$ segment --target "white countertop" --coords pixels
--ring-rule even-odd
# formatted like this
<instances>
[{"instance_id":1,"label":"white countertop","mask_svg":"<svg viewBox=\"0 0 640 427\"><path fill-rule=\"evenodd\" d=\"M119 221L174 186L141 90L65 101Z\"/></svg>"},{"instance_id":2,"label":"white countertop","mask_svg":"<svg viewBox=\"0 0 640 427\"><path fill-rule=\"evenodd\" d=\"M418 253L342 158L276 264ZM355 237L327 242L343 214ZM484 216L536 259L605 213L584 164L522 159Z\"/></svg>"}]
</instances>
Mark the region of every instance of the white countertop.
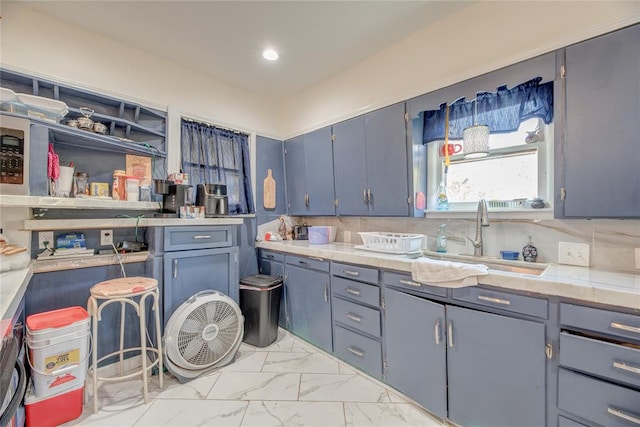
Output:
<instances>
[{"instance_id":1,"label":"white countertop","mask_svg":"<svg viewBox=\"0 0 640 427\"><path fill-rule=\"evenodd\" d=\"M0 313L2 313L0 331L4 337L11 324L11 319L17 310L20 302L27 289L27 286L33 274L32 263L28 267L16 270L13 270L0 273Z\"/></svg>"},{"instance_id":2,"label":"white countertop","mask_svg":"<svg viewBox=\"0 0 640 427\"><path fill-rule=\"evenodd\" d=\"M550 264L540 276L489 269L489 274L480 278L482 284L495 287L569 298L590 302L635 309L640 309L640 275L602 271L584 267ZM372 252L355 249L353 244L337 243L325 245L309 245L307 241L261 241L256 243L256 247L293 254L320 257L329 260L358 264L369 265L379 268L399 271L410 272L413 259L407 256ZM479 263L483 261L470 261Z\"/></svg>"},{"instance_id":3,"label":"white countertop","mask_svg":"<svg viewBox=\"0 0 640 427\"><path fill-rule=\"evenodd\" d=\"M243 224L243 217L239 216L224 217L197 219L165 218L158 217L158 218L149 217L137 218L111 218L89 219L59 219L25 220L24 225L24 230L60 230L84 228L86 229L97 228L103 229L107 227L112 228L145 227L184 226L217 225L236 225Z\"/></svg>"}]
</instances>

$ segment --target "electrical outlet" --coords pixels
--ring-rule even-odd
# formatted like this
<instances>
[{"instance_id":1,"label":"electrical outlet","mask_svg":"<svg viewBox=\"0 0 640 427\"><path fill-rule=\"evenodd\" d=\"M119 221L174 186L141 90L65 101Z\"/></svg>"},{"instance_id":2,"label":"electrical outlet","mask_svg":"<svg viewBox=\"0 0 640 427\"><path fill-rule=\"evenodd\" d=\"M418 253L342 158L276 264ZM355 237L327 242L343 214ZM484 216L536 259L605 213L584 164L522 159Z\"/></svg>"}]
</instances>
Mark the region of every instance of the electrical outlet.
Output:
<instances>
[{"instance_id":1,"label":"electrical outlet","mask_svg":"<svg viewBox=\"0 0 640 427\"><path fill-rule=\"evenodd\" d=\"M640 248L635 248L635 267L636 269L640 269Z\"/></svg>"},{"instance_id":2,"label":"electrical outlet","mask_svg":"<svg viewBox=\"0 0 640 427\"><path fill-rule=\"evenodd\" d=\"M41 249L45 249L45 242L48 242L46 247L52 249L54 248L54 235L53 231L43 231L38 233L38 248Z\"/></svg>"},{"instance_id":3,"label":"electrical outlet","mask_svg":"<svg viewBox=\"0 0 640 427\"><path fill-rule=\"evenodd\" d=\"M590 257L590 245L588 244L573 243L567 242L559 242L558 261L559 264L564 264L582 266L588 267L590 263L589 261Z\"/></svg>"},{"instance_id":4,"label":"electrical outlet","mask_svg":"<svg viewBox=\"0 0 640 427\"><path fill-rule=\"evenodd\" d=\"M113 230L101 230L100 233L100 245L103 246L111 246L113 243Z\"/></svg>"},{"instance_id":5,"label":"electrical outlet","mask_svg":"<svg viewBox=\"0 0 640 427\"><path fill-rule=\"evenodd\" d=\"M351 231L347 230L346 229L343 233L343 241L346 243L350 243L351 241Z\"/></svg>"}]
</instances>

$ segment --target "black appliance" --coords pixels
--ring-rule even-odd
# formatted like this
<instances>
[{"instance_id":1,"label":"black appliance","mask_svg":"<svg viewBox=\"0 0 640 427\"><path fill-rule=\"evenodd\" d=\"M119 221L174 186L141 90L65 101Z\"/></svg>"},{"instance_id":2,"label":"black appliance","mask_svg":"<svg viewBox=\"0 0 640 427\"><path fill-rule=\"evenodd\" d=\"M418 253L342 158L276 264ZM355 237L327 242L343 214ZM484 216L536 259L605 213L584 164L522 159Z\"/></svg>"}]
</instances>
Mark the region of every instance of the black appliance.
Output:
<instances>
[{"instance_id":1,"label":"black appliance","mask_svg":"<svg viewBox=\"0 0 640 427\"><path fill-rule=\"evenodd\" d=\"M296 240L308 240L308 227L309 227L306 222L302 224L304 225L294 225L293 234L293 239Z\"/></svg>"},{"instance_id":2,"label":"black appliance","mask_svg":"<svg viewBox=\"0 0 640 427\"><path fill-rule=\"evenodd\" d=\"M164 216L179 216L181 206L191 206L193 198L193 186L181 184L169 184L168 189L168 193L163 194L163 207L162 212Z\"/></svg>"},{"instance_id":3,"label":"black appliance","mask_svg":"<svg viewBox=\"0 0 640 427\"><path fill-rule=\"evenodd\" d=\"M223 216L228 215L228 202L227 189L226 185L218 184L198 184L196 191L196 206L205 206L205 216L208 217Z\"/></svg>"}]
</instances>

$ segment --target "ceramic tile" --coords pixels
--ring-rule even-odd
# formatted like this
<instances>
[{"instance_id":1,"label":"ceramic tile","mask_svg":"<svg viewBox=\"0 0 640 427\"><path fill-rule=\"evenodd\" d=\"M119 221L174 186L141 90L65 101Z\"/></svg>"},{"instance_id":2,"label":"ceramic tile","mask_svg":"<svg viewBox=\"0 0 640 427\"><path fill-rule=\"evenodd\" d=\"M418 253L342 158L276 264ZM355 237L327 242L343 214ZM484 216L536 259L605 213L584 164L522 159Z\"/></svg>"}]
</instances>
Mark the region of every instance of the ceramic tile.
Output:
<instances>
[{"instance_id":1,"label":"ceramic tile","mask_svg":"<svg viewBox=\"0 0 640 427\"><path fill-rule=\"evenodd\" d=\"M304 352L305 353L313 353L318 351L317 349L310 344L300 339L296 338L294 338L293 346L292 347L291 352L294 353Z\"/></svg>"},{"instance_id":2,"label":"ceramic tile","mask_svg":"<svg viewBox=\"0 0 640 427\"><path fill-rule=\"evenodd\" d=\"M339 370L337 361L321 353L308 353L304 352L298 353L289 353L269 352L263 368L263 372L282 372L315 373L338 373Z\"/></svg>"},{"instance_id":3,"label":"ceramic tile","mask_svg":"<svg viewBox=\"0 0 640 427\"><path fill-rule=\"evenodd\" d=\"M594 240L592 252L593 267L613 271L622 271L634 274L638 274L640 271L635 268L635 248L640 248L640 221L632 220L621 221L609 220L599 220L594 222Z\"/></svg>"},{"instance_id":4,"label":"ceramic tile","mask_svg":"<svg viewBox=\"0 0 640 427\"><path fill-rule=\"evenodd\" d=\"M279 329L278 336L275 342L265 347L258 347L254 346L244 343L241 345L240 350L252 351L259 352L278 351L282 351L286 352L291 351L294 341L293 337L288 333L282 329Z\"/></svg>"},{"instance_id":5,"label":"ceramic tile","mask_svg":"<svg viewBox=\"0 0 640 427\"><path fill-rule=\"evenodd\" d=\"M296 400L298 396L298 392L300 379L300 375L296 373L252 373L230 372L222 372L219 378L214 385L207 397L209 399L250 400Z\"/></svg>"},{"instance_id":6,"label":"ceramic tile","mask_svg":"<svg viewBox=\"0 0 640 427\"><path fill-rule=\"evenodd\" d=\"M300 395L299 400L304 401L333 401L356 402L389 402L389 397L385 388L380 386L360 375L340 375L302 374L300 386Z\"/></svg>"},{"instance_id":7,"label":"ceramic tile","mask_svg":"<svg viewBox=\"0 0 640 427\"><path fill-rule=\"evenodd\" d=\"M340 402L302 402L294 401L290 402L276 401L272 402L266 401L251 401L249 405L242 423L242 427L274 427L278 426L287 427L293 427L297 426L304 427L321 427L344 426L345 422L343 404Z\"/></svg>"},{"instance_id":8,"label":"ceramic tile","mask_svg":"<svg viewBox=\"0 0 640 427\"><path fill-rule=\"evenodd\" d=\"M387 389L390 399L391 403L408 403L407 399L404 396L392 389Z\"/></svg>"},{"instance_id":9,"label":"ceramic tile","mask_svg":"<svg viewBox=\"0 0 640 427\"><path fill-rule=\"evenodd\" d=\"M66 427L71 426L94 426L117 427L130 427L134 425L150 407L152 403L145 405L141 399L131 398L132 399L118 401L117 403L111 404L101 399L99 402L100 406L100 410L95 414L93 412L93 402L90 398L85 402L82 415L78 418L62 425Z\"/></svg>"},{"instance_id":10,"label":"ceramic tile","mask_svg":"<svg viewBox=\"0 0 640 427\"><path fill-rule=\"evenodd\" d=\"M225 401L183 400L156 400L149 409L133 426L138 427L179 426L223 426L227 427L236 426L240 426L247 407L247 402Z\"/></svg>"},{"instance_id":11,"label":"ceramic tile","mask_svg":"<svg viewBox=\"0 0 640 427\"><path fill-rule=\"evenodd\" d=\"M130 380L125 380L109 382L101 381L98 382L98 394L100 405L104 404L109 405L135 405L135 402L143 402L143 388L141 379L134 379ZM148 395L149 399L155 399L161 391L158 383L157 376L148 382ZM86 391L87 399L92 399L92 389L90 379Z\"/></svg>"},{"instance_id":12,"label":"ceramic tile","mask_svg":"<svg viewBox=\"0 0 640 427\"><path fill-rule=\"evenodd\" d=\"M220 373L218 371L210 374L201 376L182 384L174 378L165 378L164 387L157 395L157 398L164 399L205 399L207 395L219 377Z\"/></svg>"},{"instance_id":13,"label":"ceramic tile","mask_svg":"<svg viewBox=\"0 0 640 427\"><path fill-rule=\"evenodd\" d=\"M359 403L345 402L345 410L346 426L351 427L376 427L380 426L409 427L417 426L430 427L435 427L448 426L448 424L444 423L422 410L411 404L393 403Z\"/></svg>"},{"instance_id":14,"label":"ceramic tile","mask_svg":"<svg viewBox=\"0 0 640 427\"><path fill-rule=\"evenodd\" d=\"M262 370L267 354L266 352L259 352L247 349L249 347L241 347L236 354L235 360L231 363L223 367L219 368L220 372L234 371L235 372L259 372Z\"/></svg>"}]
</instances>

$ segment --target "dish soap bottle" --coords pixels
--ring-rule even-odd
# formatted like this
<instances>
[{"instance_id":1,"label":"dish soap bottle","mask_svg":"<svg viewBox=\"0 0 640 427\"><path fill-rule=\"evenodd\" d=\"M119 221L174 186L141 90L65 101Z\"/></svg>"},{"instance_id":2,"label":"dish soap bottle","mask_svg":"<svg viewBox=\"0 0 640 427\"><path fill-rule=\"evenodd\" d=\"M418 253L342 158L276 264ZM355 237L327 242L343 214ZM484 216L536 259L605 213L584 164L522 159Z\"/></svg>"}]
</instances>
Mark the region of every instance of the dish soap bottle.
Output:
<instances>
[{"instance_id":1,"label":"dish soap bottle","mask_svg":"<svg viewBox=\"0 0 640 427\"><path fill-rule=\"evenodd\" d=\"M436 195L436 210L449 210L449 205L447 193L446 186L444 178L443 178L437 190Z\"/></svg>"},{"instance_id":2,"label":"dish soap bottle","mask_svg":"<svg viewBox=\"0 0 640 427\"><path fill-rule=\"evenodd\" d=\"M438 233L436 241L436 252L443 253L447 252L447 238L445 230L446 224L441 224Z\"/></svg>"}]
</instances>

